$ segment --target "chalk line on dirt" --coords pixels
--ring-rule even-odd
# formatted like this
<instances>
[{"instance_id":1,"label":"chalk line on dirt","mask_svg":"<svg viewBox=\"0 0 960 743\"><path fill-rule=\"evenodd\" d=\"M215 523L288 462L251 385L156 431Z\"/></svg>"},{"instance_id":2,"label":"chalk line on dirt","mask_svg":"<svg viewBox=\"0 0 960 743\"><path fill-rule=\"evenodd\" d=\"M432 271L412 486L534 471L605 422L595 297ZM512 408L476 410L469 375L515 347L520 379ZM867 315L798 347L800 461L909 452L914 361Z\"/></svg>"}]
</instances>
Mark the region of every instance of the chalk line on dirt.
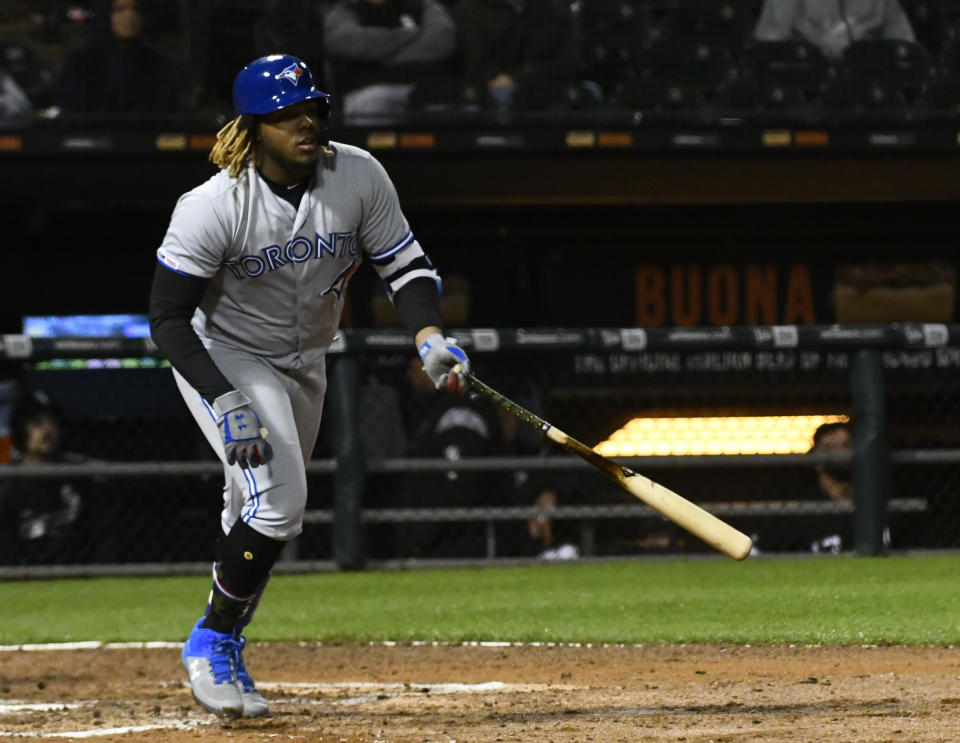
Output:
<instances>
[{"instance_id":1,"label":"chalk line on dirt","mask_svg":"<svg viewBox=\"0 0 960 743\"><path fill-rule=\"evenodd\" d=\"M373 691L378 693L333 700L319 700L325 704L347 706L411 696L482 693L514 691L530 691L543 686L536 684L509 684L497 681L476 683L343 682L264 682L257 684L261 689L302 693L348 690ZM68 731L34 732L0 731L0 737L25 738L91 738L164 729L178 729L189 730L198 726L212 724L218 720L211 714L209 719L173 720L141 725ZM73 709L95 705L96 700L70 701L58 701L39 703L20 702L11 700L0 705L0 715L18 712L38 712ZM304 699L273 700L273 704L304 704Z\"/></svg>"}]
</instances>

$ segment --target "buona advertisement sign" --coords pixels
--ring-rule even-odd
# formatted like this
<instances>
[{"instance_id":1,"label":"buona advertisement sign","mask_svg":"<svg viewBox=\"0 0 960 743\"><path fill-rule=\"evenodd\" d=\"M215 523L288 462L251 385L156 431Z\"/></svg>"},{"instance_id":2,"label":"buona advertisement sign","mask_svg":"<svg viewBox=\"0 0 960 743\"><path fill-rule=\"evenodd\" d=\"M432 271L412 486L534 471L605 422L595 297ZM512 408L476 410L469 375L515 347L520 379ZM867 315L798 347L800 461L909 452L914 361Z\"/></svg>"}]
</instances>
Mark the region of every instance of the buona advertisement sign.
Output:
<instances>
[{"instance_id":1,"label":"buona advertisement sign","mask_svg":"<svg viewBox=\"0 0 960 743\"><path fill-rule=\"evenodd\" d=\"M946 261L843 264L835 267L825 276L803 263L780 265L761 263L734 264L730 263L657 265L643 264L635 267L635 323L641 327L717 325L751 325L840 323L863 324L902 322L952 322L955 316L956 266Z\"/></svg>"}]
</instances>

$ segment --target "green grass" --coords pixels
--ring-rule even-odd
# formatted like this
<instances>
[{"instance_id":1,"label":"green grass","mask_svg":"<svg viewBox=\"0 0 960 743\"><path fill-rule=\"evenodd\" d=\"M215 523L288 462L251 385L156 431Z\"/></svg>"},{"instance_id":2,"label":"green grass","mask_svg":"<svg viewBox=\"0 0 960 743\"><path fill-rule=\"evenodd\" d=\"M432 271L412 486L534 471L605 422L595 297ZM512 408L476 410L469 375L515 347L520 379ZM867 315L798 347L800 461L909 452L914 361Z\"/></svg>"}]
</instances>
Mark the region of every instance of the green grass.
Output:
<instances>
[{"instance_id":1,"label":"green grass","mask_svg":"<svg viewBox=\"0 0 960 743\"><path fill-rule=\"evenodd\" d=\"M258 641L302 640L327 642L496 640L553 642L668 643L960 644L960 556L912 556L870 559L845 558L793 559L640 561L608 563L550 564L522 567L285 575L274 576L249 637ZM0 644L90 640L111 641L182 640L203 609L209 585L207 577L185 577L19 581L0 583Z\"/></svg>"}]
</instances>

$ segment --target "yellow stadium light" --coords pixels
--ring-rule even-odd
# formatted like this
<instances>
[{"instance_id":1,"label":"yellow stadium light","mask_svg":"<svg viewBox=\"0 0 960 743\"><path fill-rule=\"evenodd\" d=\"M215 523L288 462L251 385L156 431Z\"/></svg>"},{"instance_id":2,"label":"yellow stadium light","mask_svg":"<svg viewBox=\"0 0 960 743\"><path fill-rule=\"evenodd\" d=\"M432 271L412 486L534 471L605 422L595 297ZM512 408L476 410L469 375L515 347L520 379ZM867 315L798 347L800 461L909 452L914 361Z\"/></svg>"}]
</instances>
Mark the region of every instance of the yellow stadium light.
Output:
<instances>
[{"instance_id":1,"label":"yellow stadium light","mask_svg":"<svg viewBox=\"0 0 960 743\"><path fill-rule=\"evenodd\" d=\"M605 456L675 456L698 455L782 454L806 453L812 447L814 431L823 423L849 422L848 416L836 414L822 415L634 418L594 447L595 451Z\"/></svg>"}]
</instances>

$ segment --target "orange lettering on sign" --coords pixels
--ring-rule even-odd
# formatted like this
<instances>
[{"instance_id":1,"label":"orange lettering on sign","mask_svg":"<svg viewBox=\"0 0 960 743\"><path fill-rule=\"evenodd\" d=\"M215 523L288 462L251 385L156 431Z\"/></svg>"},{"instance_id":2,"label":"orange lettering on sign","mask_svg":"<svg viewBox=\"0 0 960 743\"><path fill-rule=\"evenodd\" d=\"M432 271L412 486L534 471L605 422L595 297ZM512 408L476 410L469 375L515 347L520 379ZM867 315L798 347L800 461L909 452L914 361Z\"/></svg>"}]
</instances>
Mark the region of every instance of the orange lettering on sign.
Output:
<instances>
[{"instance_id":1,"label":"orange lettering on sign","mask_svg":"<svg viewBox=\"0 0 960 743\"><path fill-rule=\"evenodd\" d=\"M701 306L702 278L700 266L691 265L686 267L680 266L671 267L671 300L670 305L673 324L679 326L691 326L700 324L702 313Z\"/></svg>"},{"instance_id":2,"label":"orange lettering on sign","mask_svg":"<svg viewBox=\"0 0 960 743\"><path fill-rule=\"evenodd\" d=\"M647 265L637 267L635 273L636 323L642 327L671 326L758 324L814 324L816 319L809 269L806 265L794 264L788 268L785 293L779 292L778 267L771 264L762 265L748 264L740 268L727 264L710 267L704 282L704 269L697 265L673 265L668 269ZM782 306L782 317L778 314Z\"/></svg>"},{"instance_id":3,"label":"orange lettering on sign","mask_svg":"<svg viewBox=\"0 0 960 743\"><path fill-rule=\"evenodd\" d=\"M738 274L732 266L726 265L720 265L710 270L707 285L708 319L710 324L721 325L732 325L737 323L740 314L739 293L740 282Z\"/></svg>"},{"instance_id":4,"label":"orange lettering on sign","mask_svg":"<svg viewBox=\"0 0 960 743\"><path fill-rule=\"evenodd\" d=\"M745 324L777 324L777 268L772 265L761 266L755 265L747 265L746 270L744 319Z\"/></svg>"},{"instance_id":5,"label":"orange lettering on sign","mask_svg":"<svg viewBox=\"0 0 960 743\"><path fill-rule=\"evenodd\" d=\"M815 323L815 315L808 266L795 264L790 267L788 278L788 282L784 306L783 324L810 324Z\"/></svg>"},{"instance_id":6,"label":"orange lettering on sign","mask_svg":"<svg viewBox=\"0 0 960 743\"><path fill-rule=\"evenodd\" d=\"M650 327L663 325L666 321L665 286L664 274L661 269L651 266L638 266L635 273L636 311L637 324L642 327Z\"/></svg>"}]
</instances>

